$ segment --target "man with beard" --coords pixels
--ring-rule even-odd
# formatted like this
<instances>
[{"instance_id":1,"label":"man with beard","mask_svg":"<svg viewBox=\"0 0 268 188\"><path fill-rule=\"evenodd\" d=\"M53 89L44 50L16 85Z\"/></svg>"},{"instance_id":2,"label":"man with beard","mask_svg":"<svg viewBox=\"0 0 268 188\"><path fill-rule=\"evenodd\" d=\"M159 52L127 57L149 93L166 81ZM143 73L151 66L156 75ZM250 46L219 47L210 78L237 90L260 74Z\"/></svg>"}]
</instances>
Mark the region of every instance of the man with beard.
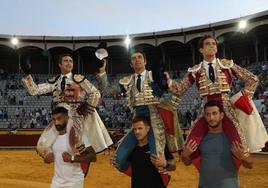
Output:
<instances>
[{"instance_id":1,"label":"man with beard","mask_svg":"<svg viewBox=\"0 0 268 188\"><path fill-rule=\"evenodd\" d=\"M244 167L248 168L252 168L253 162L251 156L241 144L237 142L230 143L230 142L223 131L222 122L224 115L223 109L222 105L218 102L214 101L207 102L204 107L204 116L209 130L202 140L199 147L196 141L190 140L185 146L182 155L182 160L185 165L190 165L192 161L190 156L198 149L199 149L201 159L199 183L199 188L239 188L239 183L236 166L234 161L239 160Z\"/></svg>"},{"instance_id":2,"label":"man with beard","mask_svg":"<svg viewBox=\"0 0 268 188\"><path fill-rule=\"evenodd\" d=\"M44 157L44 163L50 163L54 162L54 174L50 188L59 188L63 187L74 188L83 188L84 180L84 174L81 168L81 164L85 163L96 162L96 155L94 150L89 142L88 137L85 133L82 136L82 140L84 144L85 148L81 154L77 155L76 156L70 146L69 141L67 134L67 127L70 127L73 123L72 119L68 117L68 110L63 107L56 107L52 113L52 120L54 125L53 128L59 133L56 138L52 146L52 151Z\"/></svg>"}]
</instances>

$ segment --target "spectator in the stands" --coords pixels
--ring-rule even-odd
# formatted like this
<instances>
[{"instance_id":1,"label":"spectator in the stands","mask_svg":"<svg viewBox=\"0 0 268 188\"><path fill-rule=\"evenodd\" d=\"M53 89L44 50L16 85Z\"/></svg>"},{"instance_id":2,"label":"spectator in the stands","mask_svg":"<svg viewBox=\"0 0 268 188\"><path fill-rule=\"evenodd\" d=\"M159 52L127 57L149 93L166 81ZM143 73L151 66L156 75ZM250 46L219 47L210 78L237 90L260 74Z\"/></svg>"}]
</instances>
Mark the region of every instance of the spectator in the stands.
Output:
<instances>
[{"instance_id":1,"label":"spectator in the stands","mask_svg":"<svg viewBox=\"0 0 268 188\"><path fill-rule=\"evenodd\" d=\"M267 66L265 62L262 66L262 73L265 74L266 74Z\"/></svg>"},{"instance_id":2,"label":"spectator in the stands","mask_svg":"<svg viewBox=\"0 0 268 188\"><path fill-rule=\"evenodd\" d=\"M42 121L42 126L47 126L48 124L48 119L46 118L45 117Z\"/></svg>"},{"instance_id":3,"label":"spectator in the stands","mask_svg":"<svg viewBox=\"0 0 268 188\"><path fill-rule=\"evenodd\" d=\"M0 109L0 118L2 121L3 117L3 109Z\"/></svg>"},{"instance_id":4,"label":"spectator in the stands","mask_svg":"<svg viewBox=\"0 0 268 188\"><path fill-rule=\"evenodd\" d=\"M32 117L31 121L30 119L30 127L32 128L36 128L37 124L36 118L35 117Z\"/></svg>"},{"instance_id":5,"label":"spectator in the stands","mask_svg":"<svg viewBox=\"0 0 268 188\"><path fill-rule=\"evenodd\" d=\"M8 113L6 108L4 108L3 113L3 118L6 120L8 120Z\"/></svg>"},{"instance_id":6,"label":"spectator in the stands","mask_svg":"<svg viewBox=\"0 0 268 188\"><path fill-rule=\"evenodd\" d=\"M42 120L46 119L47 115L47 111L46 108L43 107L41 112L42 116Z\"/></svg>"},{"instance_id":7,"label":"spectator in the stands","mask_svg":"<svg viewBox=\"0 0 268 188\"><path fill-rule=\"evenodd\" d=\"M2 67L0 70L0 78L3 79L4 79L4 73L5 75L4 70Z\"/></svg>"},{"instance_id":8,"label":"spectator in the stands","mask_svg":"<svg viewBox=\"0 0 268 188\"><path fill-rule=\"evenodd\" d=\"M264 117L264 116L267 112L266 106L265 106L264 102L265 101L261 102L261 107L260 105L259 113L263 121Z\"/></svg>"},{"instance_id":9,"label":"spectator in the stands","mask_svg":"<svg viewBox=\"0 0 268 188\"><path fill-rule=\"evenodd\" d=\"M19 96L18 103L19 105L23 105L23 96Z\"/></svg>"},{"instance_id":10,"label":"spectator in the stands","mask_svg":"<svg viewBox=\"0 0 268 188\"><path fill-rule=\"evenodd\" d=\"M15 111L15 116L16 122L17 122L20 116L20 111L18 106Z\"/></svg>"}]
</instances>

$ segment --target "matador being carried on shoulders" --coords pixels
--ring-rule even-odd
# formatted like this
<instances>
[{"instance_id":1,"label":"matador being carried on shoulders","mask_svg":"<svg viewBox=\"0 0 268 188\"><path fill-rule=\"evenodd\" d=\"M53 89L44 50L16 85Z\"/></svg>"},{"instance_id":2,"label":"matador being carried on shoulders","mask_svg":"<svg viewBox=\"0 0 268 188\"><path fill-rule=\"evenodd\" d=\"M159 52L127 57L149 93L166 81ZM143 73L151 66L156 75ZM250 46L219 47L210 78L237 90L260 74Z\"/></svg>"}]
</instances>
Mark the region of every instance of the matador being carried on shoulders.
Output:
<instances>
[{"instance_id":1,"label":"matador being carried on shoulders","mask_svg":"<svg viewBox=\"0 0 268 188\"><path fill-rule=\"evenodd\" d=\"M128 106L133 109L133 117L145 117L150 123L151 128L148 134L150 153L156 155L163 154L166 145L170 152L175 152L182 149L183 143L182 133L181 132L178 119L177 112L173 105L170 101L163 98L163 91L160 84L155 80L160 77L154 76L153 72L145 69L147 61L144 52L140 49L130 48L130 65L134 72L130 75L126 76L119 80L119 84L120 88L112 90L107 79L107 75L105 71L105 67L107 62L108 53L96 51L96 55L103 64L100 69L97 78L101 90L104 95L107 94L122 92L126 94ZM137 140L132 129L120 142L115 153L115 163L118 169L123 172L127 170L129 167L128 157L136 146ZM156 62L153 62L153 66L157 66Z\"/></svg>"},{"instance_id":2,"label":"matador being carried on shoulders","mask_svg":"<svg viewBox=\"0 0 268 188\"><path fill-rule=\"evenodd\" d=\"M182 96L195 82L200 96L203 100L204 103L211 101L219 101L223 106L225 114L223 120L223 130L231 143L237 141L242 145L246 152L253 152L261 150L265 145L268 140L268 136L262 121L252 99L254 93L258 85L259 81L258 77L246 69L239 66L231 60L216 58L217 48L217 40L210 36L205 36L200 39L198 48L204 60L197 65L196 65L188 69L188 73L178 82L170 78L167 73L169 89L178 98L177 102L178 105ZM208 127L203 116L201 116L195 121L190 133L187 138L186 142L193 140L199 145L204 136L208 132ZM233 96L230 96L233 78L236 78L244 82L244 89ZM194 164L199 168L199 154L197 150L192 156Z\"/></svg>"},{"instance_id":3,"label":"matador being carried on shoulders","mask_svg":"<svg viewBox=\"0 0 268 188\"><path fill-rule=\"evenodd\" d=\"M95 109L98 103L100 97L100 93L93 84L88 81L85 76L78 74L72 74L73 62L72 56L68 54L64 54L60 56L59 66L62 73L56 77L51 78L47 80L47 83L35 84L31 75L28 75L21 80L30 95L41 95L49 93L52 93L52 102L54 107L62 106L68 110L71 123L71 126L67 126L67 133L69 137L69 145L75 154L81 154L85 148L82 139L82 133L85 132L92 146L97 153L105 149L113 143L103 123ZM41 135L37 145L37 152L43 157L49 153L54 142L58 134L52 122L51 122ZM29 73L27 67L28 66L23 66L24 72Z\"/></svg>"}]
</instances>

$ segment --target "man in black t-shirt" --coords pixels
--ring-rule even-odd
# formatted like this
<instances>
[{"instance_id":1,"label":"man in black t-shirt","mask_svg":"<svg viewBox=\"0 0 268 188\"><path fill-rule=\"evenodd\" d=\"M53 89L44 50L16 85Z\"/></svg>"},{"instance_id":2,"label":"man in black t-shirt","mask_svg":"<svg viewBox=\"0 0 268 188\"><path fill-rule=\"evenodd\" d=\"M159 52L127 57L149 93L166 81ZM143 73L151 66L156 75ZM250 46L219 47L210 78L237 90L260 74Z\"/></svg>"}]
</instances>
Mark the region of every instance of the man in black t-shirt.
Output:
<instances>
[{"instance_id":1,"label":"man in black t-shirt","mask_svg":"<svg viewBox=\"0 0 268 188\"><path fill-rule=\"evenodd\" d=\"M131 188L165 188L168 182L166 171L172 171L176 169L175 160L174 162L173 157L168 150L166 146L164 154L160 153L158 156L150 154L150 151L148 141L148 137L147 135L150 129L150 126L146 119L141 117L135 117L132 121L132 126L135 136L137 140L137 144L135 148L131 154L128 159L131 169L131 177L132 175L131 184Z\"/></svg>"}]
</instances>

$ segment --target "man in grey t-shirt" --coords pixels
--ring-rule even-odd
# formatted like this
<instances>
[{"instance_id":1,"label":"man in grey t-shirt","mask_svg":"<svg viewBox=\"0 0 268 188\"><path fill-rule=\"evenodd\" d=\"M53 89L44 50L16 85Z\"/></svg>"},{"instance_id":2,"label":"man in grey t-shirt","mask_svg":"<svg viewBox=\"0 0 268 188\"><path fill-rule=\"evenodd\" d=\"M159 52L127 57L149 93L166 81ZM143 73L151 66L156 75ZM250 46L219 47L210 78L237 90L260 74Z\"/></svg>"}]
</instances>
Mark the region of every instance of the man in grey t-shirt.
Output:
<instances>
[{"instance_id":1,"label":"man in grey t-shirt","mask_svg":"<svg viewBox=\"0 0 268 188\"><path fill-rule=\"evenodd\" d=\"M187 145L185 145L182 155L182 160L186 166L192 163L191 155L198 149L200 153L201 160L199 172L200 172L199 183L199 188L239 188L239 182L237 173L238 163L235 161L238 160L245 168L252 168L253 164L252 159L249 153L244 149L242 145L237 142L230 143L229 139L225 135L222 128L222 122L224 115L223 109L221 103L214 101L210 101L205 104L204 109L204 116L208 125L208 132L202 140L200 145L198 148L196 142L192 140L189 141Z\"/></svg>"}]
</instances>

